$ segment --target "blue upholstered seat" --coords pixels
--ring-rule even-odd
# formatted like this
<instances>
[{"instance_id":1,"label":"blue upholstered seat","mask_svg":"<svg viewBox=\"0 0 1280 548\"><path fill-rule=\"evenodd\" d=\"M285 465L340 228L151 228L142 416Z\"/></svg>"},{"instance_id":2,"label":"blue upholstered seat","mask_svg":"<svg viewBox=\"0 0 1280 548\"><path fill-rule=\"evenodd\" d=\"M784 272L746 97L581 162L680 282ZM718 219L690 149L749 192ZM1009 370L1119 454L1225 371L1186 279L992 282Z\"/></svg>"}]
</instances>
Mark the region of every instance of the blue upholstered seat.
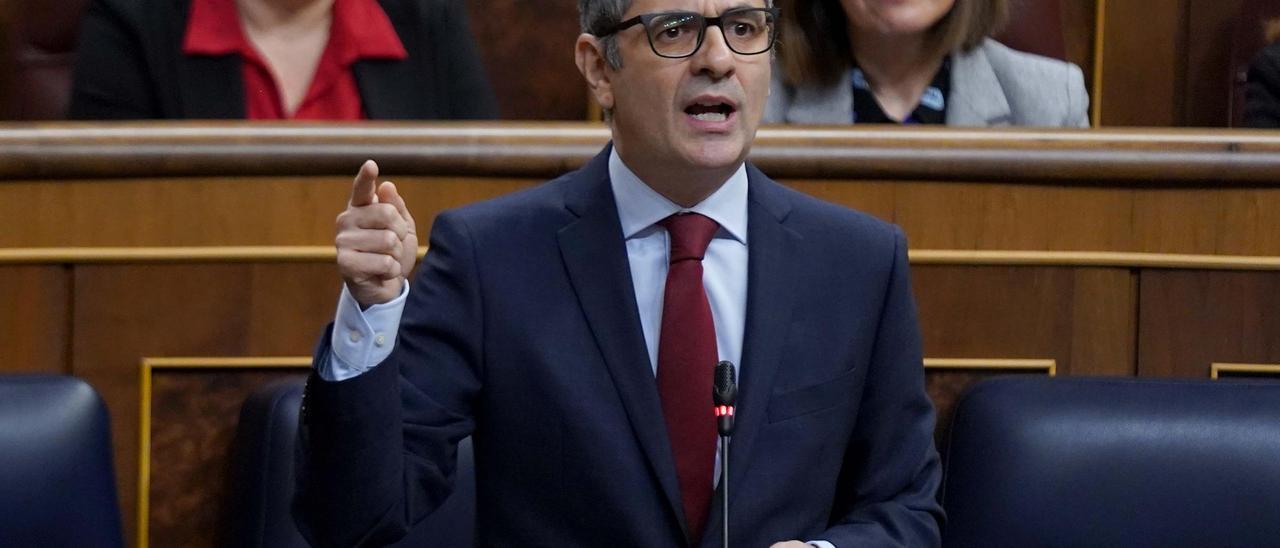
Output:
<instances>
[{"instance_id":1,"label":"blue upholstered seat","mask_svg":"<svg viewBox=\"0 0 1280 548\"><path fill-rule=\"evenodd\" d=\"M1280 383L1254 382L1065 378L1004 378L980 383L964 396L956 409L945 466L943 500L948 516L943 545L959 547L1102 547L1246 547L1280 546Z\"/></svg>"},{"instance_id":2,"label":"blue upholstered seat","mask_svg":"<svg viewBox=\"0 0 1280 548\"><path fill-rule=\"evenodd\" d=\"M106 408L97 393L83 381L71 377L47 375L1 375L0 380L0 546L69 546L120 547L123 543L112 459L110 424Z\"/></svg>"}]
</instances>

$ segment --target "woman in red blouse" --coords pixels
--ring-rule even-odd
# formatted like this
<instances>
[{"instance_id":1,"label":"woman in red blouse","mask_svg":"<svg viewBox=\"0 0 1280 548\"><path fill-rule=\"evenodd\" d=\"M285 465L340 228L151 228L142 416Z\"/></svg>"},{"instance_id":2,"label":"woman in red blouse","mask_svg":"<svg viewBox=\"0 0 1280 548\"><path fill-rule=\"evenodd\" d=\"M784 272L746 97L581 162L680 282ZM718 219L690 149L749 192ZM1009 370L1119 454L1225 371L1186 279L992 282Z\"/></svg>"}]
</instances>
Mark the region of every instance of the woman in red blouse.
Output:
<instances>
[{"instance_id":1,"label":"woman in red blouse","mask_svg":"<svg viewBox=\"0 0 1280 548\"><path fill-rule=\"evenodd\" d=\"M462 3L449 0L94 0L85 15L69 113L72 119L209 119L213 118L327 120L391 119L479 119L495 117L494 101L469 32Z\"/></svg>"}]
</instances>

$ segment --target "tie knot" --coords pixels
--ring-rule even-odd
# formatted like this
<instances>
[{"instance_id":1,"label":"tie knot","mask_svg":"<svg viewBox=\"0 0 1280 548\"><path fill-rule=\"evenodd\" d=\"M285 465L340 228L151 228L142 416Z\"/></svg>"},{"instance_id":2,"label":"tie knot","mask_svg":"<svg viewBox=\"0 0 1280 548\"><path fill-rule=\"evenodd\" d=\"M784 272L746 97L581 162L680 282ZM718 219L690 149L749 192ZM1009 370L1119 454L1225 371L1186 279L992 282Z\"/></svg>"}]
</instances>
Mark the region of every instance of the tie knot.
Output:
<instances>
[{"instance_id":1,"label":"tie knot","mask_svg":"<svg viewBox=\"0 0 1280 548\"><path fill-rule=\"evenodd\" d=\"M671 263L684 260L702 260L709 244L719 226L714 220L697 213L685 213L670 216L658 223L668 230L671 244L670 259Z\"/></svg>"}]
</instances>

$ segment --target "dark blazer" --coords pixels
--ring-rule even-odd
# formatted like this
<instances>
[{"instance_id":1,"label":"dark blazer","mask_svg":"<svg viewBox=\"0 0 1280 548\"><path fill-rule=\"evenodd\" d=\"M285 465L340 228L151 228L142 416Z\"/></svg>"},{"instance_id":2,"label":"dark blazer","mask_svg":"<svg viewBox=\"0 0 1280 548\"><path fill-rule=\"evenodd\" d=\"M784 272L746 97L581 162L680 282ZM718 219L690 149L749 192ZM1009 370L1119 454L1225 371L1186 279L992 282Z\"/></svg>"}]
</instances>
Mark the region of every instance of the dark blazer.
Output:
<instances>
[{"instance_id":1,"label":"dark blazer","mask_svg":"<svg viewBox=\"0 0 1280 548\"><path fill-rule=\"evenodd\" d=\"M676 471L637 311L619 219L609 181L606 149L581 170L526 191L439 214L431 233L429 251L415 278L394 352L374 370L337 384L311 376L304 406L297 511L301 531L317 545L374 545L395 538L449 495L457 441L472 434L477 475L477 540L483 546L601 546L670 547L686 545ZM932 438L935 412L924 390L922 360L904 237L894 225L784 188L749 166L748 217L749 271L738 429L731 445L731 539L736 546L766 546L772 541L826 539L838 546L937 546L942 512L935 498L941 471ZM700 546L718 546L720 526L717 499ZM328 360L328 334L324 335L315 359Z\"/></svg>"},{"instance_id":2,"label":"dark blazer","mask_svg":"<svg viewBox=\"0 0 1280 548\"><path fill-rule=\"evenodd\" d=\"M240 55L186 56L182 51L190 0L92 0L83 19L68 117L72 119L242 119L246 117ZM380 60L359 61L352 67L367 116L372 119L482 119L496 117L496 106L467 26L464 3L458 0L379 0L410 57L404 61Z\"/></svg>"},{"instance_id":3,"label":"dark blazer","mask_svg":"<svg viewBox=\"0 0 1280 548\"><path fill-rule=\"evenodd\" d=\"M1250 64L1247 75L1246 96L1244 111L1244 126L1254 128L1280 128L1280 41L1263 48Z\"/></svg>"}]
</instances>

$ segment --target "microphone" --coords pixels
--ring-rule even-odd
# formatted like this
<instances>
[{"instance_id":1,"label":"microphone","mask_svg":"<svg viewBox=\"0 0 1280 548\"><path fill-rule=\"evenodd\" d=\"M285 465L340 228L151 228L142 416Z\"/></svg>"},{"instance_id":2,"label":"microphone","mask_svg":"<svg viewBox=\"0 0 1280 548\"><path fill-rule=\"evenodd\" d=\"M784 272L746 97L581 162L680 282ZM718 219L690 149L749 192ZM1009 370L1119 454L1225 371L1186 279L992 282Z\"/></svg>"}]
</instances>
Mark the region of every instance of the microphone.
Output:
<instances>
[{"instance_id":1,"label":"microphone","mask_svg":"<svg viewBox=\"0 0 1280 548\"><path fill-rule=\"evenodd\" d=\"M713 391L714 413L716 417L721 449L720 454L721 466L720 483L722 498L722 548L729 548L729 441L735 426L734 420L737 390L736 376L733 364L727 361L720 361L715 365Z\"/></svg>"},{"instance_id":2,"label":"microphone","mask_svg":"<svg viewBox=\"0 0 1280 548\"><path fill-rule=\"evenodd\" d=\"M730 436L734 428L735 403L737 392L737 387L735 371L732 363L727 361L720 361L715 365L713 392L713 400L718 429L721 436Z\"/></svg>"}]
</instances>

